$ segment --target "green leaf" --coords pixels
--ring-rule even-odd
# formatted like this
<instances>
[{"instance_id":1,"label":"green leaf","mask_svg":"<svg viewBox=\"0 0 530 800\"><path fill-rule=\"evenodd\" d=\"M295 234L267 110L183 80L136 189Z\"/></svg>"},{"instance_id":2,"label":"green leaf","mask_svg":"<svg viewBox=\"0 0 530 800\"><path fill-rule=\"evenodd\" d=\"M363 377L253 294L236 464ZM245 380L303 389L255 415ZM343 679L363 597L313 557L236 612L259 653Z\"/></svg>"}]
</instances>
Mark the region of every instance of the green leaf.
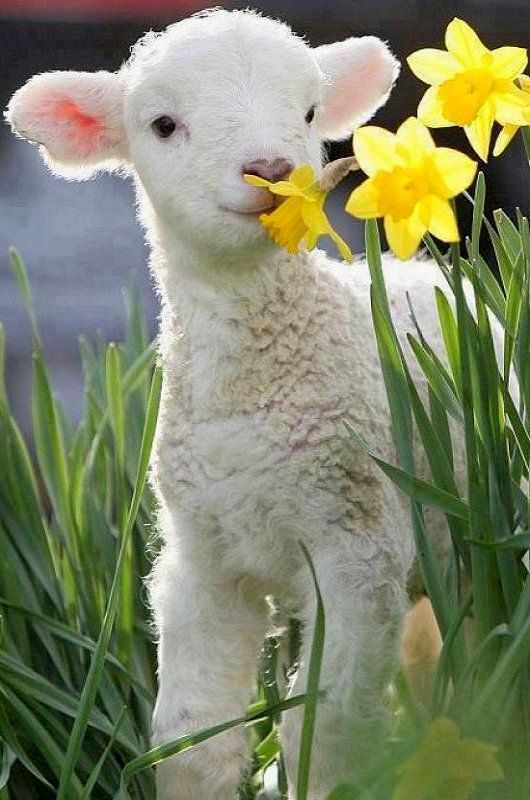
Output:
<instances>
[{"instance_id":1,"label":"green leaf","mask_svg":"<svg viewBox=\"0 0 530 800\"><path fill-rule=\"evenodd\" d=\"M106 382L108 402L110 413L110 419L116 445L117 462L120 476L122 474L125 461L124 415L123 399L121 393L121 363L119 350L114 343L108 345L106 361Z\"/></svg>"},{"instance_id":2,"label":"green leaf","mask_svg":"<svg viewBox=\"0 0 530 800\"><path fill-rule=\"evenodd\" d=\"M530 648L530 617L528 617L506 651L497 661L496 665L470 707L466 715L466 722L471 727L477 724L486 711L491 715L492 711L499 711L506 697L507 692L517 672L527 661Z\"/></svg>"},{"instance_id":3,"label":"green leaf","mask_svg":"<svg viewBox=\"0 0 530 800\"><path fill-rule=\"evenodd\" d=\"M358 789L352 784L342 784L337 787L327 796L326 800L361 800L361 795Z\"/></svg>"},{"instance_id":4,"label":"green leaf","mask_svg":"<svg viewBox=\"0 0 530 800\"><path fill-rule=\"evenodd\" d=\"M380 467L386 475L408 495L413 499L427 506L438 508L451 515L468 520L469 513L467 504L455 495L431 485L397 467L390 464L377 456L363 443L363 448ZM358 443L362 442L350 424L346 423L351 435Z\"/></svg>"},{"instance_id":5,"label":"green leaf","mask_svg":"<svg viewBox=\"0 0 530 800\"><path fill-rule=\"evenodd\" d=\"M486 190L485 180L483 171L479 171L476 182L473 211L472 228L472 235L471 239L472 245L472 262L475 269L479 268L479 258L480 238L484 214Z\"/></svg>"},{"instance_id":6,"label":"green leaf","mask_svg":"<svg viewBox=\"0 0 530 800\"><path fill-rule=\"evenodd\" d=\"M150 454L156 426L162 381L161 369L157 366L153 376L138 466L137 477L122 539L120 551L103 623L84 688L80 699L78 712L72 730L61 774L57 800L68 800L69 788L74 777L75 766L98 687L101 680L105 657L109 644L119 599L119 590L122 570L127 546L140 504L145 485Z\"/></svg>"},{"instance_id":7,"label":"green leaf","mask_svg":"<svg viewBox=\"0 0 530 800\"><path fill-rule=\"evenodd\" d=\"M325 634L325 618L323 602L314 566L309 553L303 542L298 541L311 573L316 597L316 611L307 682L307 696L305 704L301 735L297 781L297 800L304 800L308 799L312 746L316 717Z\"/></svg>"},{"instance_id":8,"label":"green leaf","mask_svg":"<svg viewBox=\"0 0 530 800\"><path fill-rule=\"evenodd\" d=\"M411 334L407 334L407 339L412 350L432 390L446 411L456 420L461 423L463 420L460 403L455 388L446 372L441 370L438 363L434 359L431 353L416 339Z\"/></svg>"},{"instance_id":9,"label":"green leaf","mask_svg":"<svg viewBox=\"0 0 530 800\"><path fill-rule=\"evenodd\" d=\"M31 736L32 743L38 747L48 766L57 777L62 765L63 753L34 714L25 703L21 701L15 692L5 685L0 684L0 693L8 704L11 711L17 717L17 726ZM77 800L80 796L81 784L75 777L71 785L71 793L68 800ZM42 783L49 785L47 780L41 775Z\"/></svg>"},{"instance_id":10,"label":"green leaf","mask_svg":"<svg viewBox=\"0 0 530 800\"><path fill-rule=\"evenodd\" d=\"M439 287L435 287L435 296L441 333L455 382L458 383L461 369L458 336L458 331L455 317L448 299ZM436 365L429 364L429 369Z\"/></svg>"},{"instance_id":11,"label":"green leaf","mask_svg":"<svg viewBox=\"0 0 530 800\"><path fill-rule=\"evenodd\" d=\"M172 741L156 746L127 764L122 771L121 782L121 797L127 797L126 787L132 778L140 772L156 765L163 761L186 751L224 732L243 725L250 725L260 722L265 719L275 718L278 714L305 704L307 700L307 694L294 696L273 706L267 706L264 702L257 703L250 707L248 713L244 715L184 736Z\"/></svg>"},{"instance_id":12,"label":"green leaf","mask_svg":"<svg viewBox=\"0 0 530 800\"><path fill-rule=\"evenodd\" d=\"M522 243L518 230L503 210L497 209L494 213L494 218L499 236L503 244L505 250L512 263L516 261L521 253Z\"/></svg>"},{"instance_id":13,"label":"green leaf","mask_svg":"<svg viewBox=\"0 0 530 800\"><path fill-rule=\"evenodd\" d=\"M491 541L485 541L468 538L467 541L475 546L493 550L508 550L525 551L530 549L530 534L526 533L523 533Z\"/></svg>"},{"instance_id":14,"label":"green leaf","mask_svg":"<svg viewBox=\"0 0 530 800\"><path fill-rule=\"evenodd\" d=\"M7 400L5 380L5 333L3 325L0 322L0 398L7 406Z\"/></svg>"},{"instance_id":15,"label":"green leaf","mask_svg":"<svg viewBox=\"0 0 530 800\"><path fill-rule=\"evenodd\" d=\"M496 317L502 327L506 327L505 306L505 297L496 279L485 260L478 254L479 270L475 270L466 259L461 258L461 265L463 273L470 282L474 282L479 295Z\"/></svg>"},{"instance_id":16,"label":"green leaf","mask_svg":"<svg viewBox=\"0 0 530 800\"><path fill-rule=\"evenodd\" d=\"M34 353L33 393L32 406L35 441L40 468L55 511L60 519L62 527L75 539L69 502L70 480L66 451L57 403L52 393L49 377L42 353L38 351Z\"/></svg>"},{"instance_id":17,"label":"green leaf","mask_svg":"<svg viewBox=\"0 0 530 800\"><path fill-rule=\"evenodd\" d=\"M32 294L27 275L26 267L18 251L12 246L9 251L13 272L21 292L26 311L29 318L32 330L35 347L40 350L42 345L36 317Z\"/></svg>"},{"instance_id":18,"label":"green leaf","mask_svg":"<svg viewBox=\"0 0 530 800\"><path fill-rule=\"evenodd\" d=\"M106 747L91 773L87 782L84 787L81 797L81 800L89 800L96 785L104 764L108 757L115 740L118 734L124 718L126 710L126 707L124 707L117 719L111 737L110 737Z\"/></svg>"}]
</instances>

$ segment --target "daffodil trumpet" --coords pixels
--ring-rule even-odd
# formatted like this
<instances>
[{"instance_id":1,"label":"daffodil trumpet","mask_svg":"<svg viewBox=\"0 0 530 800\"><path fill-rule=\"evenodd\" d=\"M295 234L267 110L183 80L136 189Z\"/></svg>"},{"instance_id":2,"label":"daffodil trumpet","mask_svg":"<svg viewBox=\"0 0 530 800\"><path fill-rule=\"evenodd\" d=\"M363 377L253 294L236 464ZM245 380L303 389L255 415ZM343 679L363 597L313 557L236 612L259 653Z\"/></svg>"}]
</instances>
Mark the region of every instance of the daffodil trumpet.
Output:
<instances>
[{"instance_id":1,"label":"daffodil trumpet","mask_svg":"<svg viewBox=\"0 0 530 800\"><path fill-rule=\"evenodd\" d=\"M352 262L352 253L347 244L332 227L324 210L325 201L328 193L355 164L354 159L341 159L342 163L334 168L332 164L327 165L323 172L328 188L324 190L312 167L308 165L304 165L294 170L288 179L274 183L255 175L245 175L245 180L252 185L268 189L273 194L284 200L272 211L260 215L259 219L273 240L292 254L297 254L301 243L309 250L313 250L320 236L329 235L343 258L348 262Z\"/></svg>"}]
</instances>

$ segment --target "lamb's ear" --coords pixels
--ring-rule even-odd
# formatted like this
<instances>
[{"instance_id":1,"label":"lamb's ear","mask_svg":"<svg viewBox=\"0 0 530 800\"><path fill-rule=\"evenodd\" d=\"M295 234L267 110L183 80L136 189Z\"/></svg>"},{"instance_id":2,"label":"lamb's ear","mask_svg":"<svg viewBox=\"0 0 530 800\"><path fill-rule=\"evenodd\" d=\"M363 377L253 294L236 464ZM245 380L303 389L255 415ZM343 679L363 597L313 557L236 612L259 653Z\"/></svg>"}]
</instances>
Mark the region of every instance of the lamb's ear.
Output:
<instances>
[{"instance_id":1,"label":"lamb's ear","mask_svg":"<svg viewBox=\"0 0 530 800\"><path fill-rule=\"evenodd\" d=\"M122 80L120 74L103 71L93 73L69 71L58 71L35 76L13 95L6 111L6 120L20 136L42 145L41 151L45 160L53 171L70 179L86 179L101 169L115 169L127 160L127 148L123 117L123 97Z\"/></svg>"},{"instance_id":2,"label":"lamb's ear","mask_svg":"<svg viewBox=\"0 0 530 800\"><path fill-rule=\"evenodd\" d=\"M380 106L385 103L398 76L400 65L384 42L375 37L353 38L315 48L314 53L324 76L322 102L315 118L317 129L322 138L333 140L343 139L351 134L352 130L368 121Z\"/></svg>"}]
</instances>

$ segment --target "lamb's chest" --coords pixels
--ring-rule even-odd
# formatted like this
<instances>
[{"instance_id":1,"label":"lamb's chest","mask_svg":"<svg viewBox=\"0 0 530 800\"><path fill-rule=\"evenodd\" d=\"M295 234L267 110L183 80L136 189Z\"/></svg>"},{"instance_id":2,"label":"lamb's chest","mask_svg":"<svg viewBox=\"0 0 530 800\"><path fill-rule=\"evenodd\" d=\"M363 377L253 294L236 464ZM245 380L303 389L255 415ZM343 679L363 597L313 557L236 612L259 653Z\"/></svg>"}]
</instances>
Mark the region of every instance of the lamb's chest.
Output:
<instances>
[{"instance_id":1,"label":"lamb's chest","mask_svg":"<svg viewBox=\"0 0 530 800\"><path fill-rule=\"evenodd\" d=\"M307 407L295 406L270 409L192 424L176 449L171 435L161 436L158 448L158 467L160 486L178 507L177 511L207 513L242 531L247 527L270 527L272 519L277 521L283 508L288 516L299 520L319 518L323 523L336 522L351 529L368 513L377 512L379 479L369 459L362 457L353 445L344 424L344 418L354 419L354 412L336 399Z\"/></svg>"}]
</instances>

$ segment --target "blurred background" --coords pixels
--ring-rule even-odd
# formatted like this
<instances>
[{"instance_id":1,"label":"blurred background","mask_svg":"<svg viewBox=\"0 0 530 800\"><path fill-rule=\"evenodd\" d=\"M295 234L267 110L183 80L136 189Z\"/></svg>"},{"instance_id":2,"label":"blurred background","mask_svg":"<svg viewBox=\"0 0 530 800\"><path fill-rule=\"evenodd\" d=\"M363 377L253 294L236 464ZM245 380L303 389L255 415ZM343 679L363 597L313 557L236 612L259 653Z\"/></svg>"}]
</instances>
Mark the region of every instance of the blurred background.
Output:
<instances>
[{"instance_id":1,"label":"blurred background","mask_svg":"<svg viewBox=\"0 0 530 800\"><path fill-rule=\"evenodd\" d=\"M91 340L99 329L109 338L122 338L124 314L122 291L132 280L138 284L152 335L156 329L157 303L146 269L147 253L134 213L132 185L116 176L100 176L96 181L72 184L49 175L35 147L16 139L4 124L0 129L0 320L6 328L8 390L13 408L26 430L29 425L31 366L30 329L8 263L8 246L16 245L28 266L47 357L51 366L54 385L72 419L76 421L81 401L81 371L76 341L81 333ZM114 70L127 58L132 44L148 29L159 29L210 4L189 0L0 0L0 103L5 108L11 94L33 74L53 69ZM456 15L472 23L488 46L530 45L530 0L463 0L457 3L440 0L279 0L250 4L255 8L286 21L314 46L355 35L373 34L387 40L402 62L409 53L423 46L441 47L445 26ZM488 165L488 208L502 206L509 212L517 206L529 212L528 176L519 137L506 153ZM406 116L414 113L424 88L405 65L388 106L378 113L377 123L394 129ZM357 251L362 250L362 225L355 223L340 209L352 185L362 180L359 174L330 200L329 211L334 223ZM462 131L438 131L437 142L467 149ZM332 157L351 154L348 142L332 148ZM247 3L217 3L228 8L247 7ZM464 225L468 208L462 206Z\"/></svg>"}]
</instances>

